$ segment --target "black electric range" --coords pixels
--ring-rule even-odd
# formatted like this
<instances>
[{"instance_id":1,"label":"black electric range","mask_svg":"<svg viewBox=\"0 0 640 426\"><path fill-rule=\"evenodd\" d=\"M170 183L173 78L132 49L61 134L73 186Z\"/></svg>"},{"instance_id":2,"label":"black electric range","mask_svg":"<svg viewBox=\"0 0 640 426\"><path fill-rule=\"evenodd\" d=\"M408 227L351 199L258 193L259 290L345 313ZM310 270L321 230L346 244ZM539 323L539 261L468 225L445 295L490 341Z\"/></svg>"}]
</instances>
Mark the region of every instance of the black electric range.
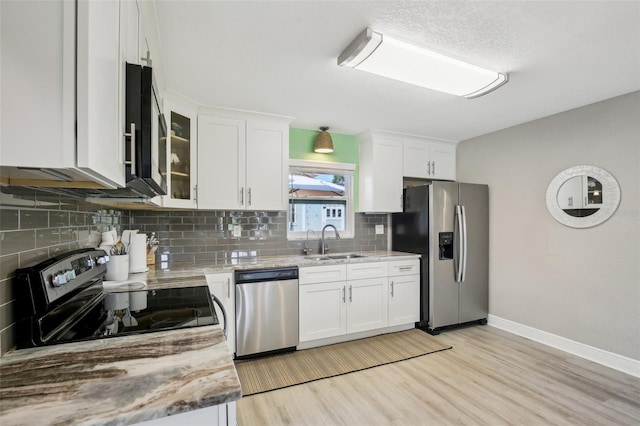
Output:
<instances>
[{"instance_id":1,"label":"black electric range","mask_svg":"<svg viewBox=\"0 0 640 426\"><path fill-rule=\"evenodd\" d=\"M207 286L157 289L153 290L137 288L133 284L127 289L104 290L103 283L109 257L104 251L95 249L80 249L51 258L30 267L18 269L14 281L14 293L17 305L17 348L22 348L105 338L218 324L218 319L212 304L212 298Z\"/></svg>"}]
</instances>

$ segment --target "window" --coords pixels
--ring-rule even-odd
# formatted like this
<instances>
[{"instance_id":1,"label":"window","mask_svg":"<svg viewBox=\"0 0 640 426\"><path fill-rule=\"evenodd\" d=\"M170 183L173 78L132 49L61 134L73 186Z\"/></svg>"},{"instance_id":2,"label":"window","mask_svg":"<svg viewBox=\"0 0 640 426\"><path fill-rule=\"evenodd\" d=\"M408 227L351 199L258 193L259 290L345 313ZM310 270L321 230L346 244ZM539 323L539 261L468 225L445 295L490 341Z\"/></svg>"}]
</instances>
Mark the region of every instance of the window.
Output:
<instances>
[{"instance_id":1,"label":"window","mask_svg":"<svg viewBox=\"0 0 640 426\"><path fill-rule=\"evenodd\" d=\"M353 237L353 209L352 204L354 164L320 162L316 161L290 160L289 183L288 239L305 239L308 231L313 231L316 236L310 238L319 238L319 234L324 226L328 224L334 225L342 237Z\"/></svg>"}]
</instances>

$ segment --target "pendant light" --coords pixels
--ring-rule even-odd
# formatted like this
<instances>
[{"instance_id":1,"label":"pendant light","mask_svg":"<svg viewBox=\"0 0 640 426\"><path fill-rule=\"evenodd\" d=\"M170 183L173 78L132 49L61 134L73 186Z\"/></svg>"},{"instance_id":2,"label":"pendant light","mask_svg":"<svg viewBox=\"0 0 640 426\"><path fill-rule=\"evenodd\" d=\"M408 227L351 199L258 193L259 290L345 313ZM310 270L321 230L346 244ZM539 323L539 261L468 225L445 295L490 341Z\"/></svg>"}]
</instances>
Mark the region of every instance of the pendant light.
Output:
<instances>
[{"instance_id":1,"label":"pendant light","mask_svg":"<svg viewBox=\"0 0 640 426\"><path fill-rule=\"evenodd\" d=\"M330 127L324 126L320 127L321 132L317 136L314 146L314 152L319 153L330 153L334 151L332 139L330 135L327 131Z\"/></svg>"}]
</instances>

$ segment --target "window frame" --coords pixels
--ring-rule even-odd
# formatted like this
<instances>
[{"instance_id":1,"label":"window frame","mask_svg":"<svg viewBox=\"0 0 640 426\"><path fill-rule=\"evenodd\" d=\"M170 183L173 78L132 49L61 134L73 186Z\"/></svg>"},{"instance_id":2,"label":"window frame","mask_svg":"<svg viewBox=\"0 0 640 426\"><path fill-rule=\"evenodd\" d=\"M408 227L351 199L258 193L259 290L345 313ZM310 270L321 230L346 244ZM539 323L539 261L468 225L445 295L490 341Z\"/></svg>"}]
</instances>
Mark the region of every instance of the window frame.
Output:
<instances>
[{"instance_id":1,"label":"window frame","mask_svg":"<svg viewBox=\"0 0 640 426\"><path fill-rule=\"evenodd\" d=\"M325 162L326 161L307 160L289 159L288 176L294 171L301 169L308 169L309 172L313 172L321 174L329 174L349 176L348 184L345 184L345 196L327 197L300 197L295 199L322 200L345 200L345 231L339 231L341 238L354 238L355 232L355 218L354 195L355 175L356 165L351 163ZM291 231L290 227L292 211L291 206L291 201L292 197L288 194L286 219L287 229L287 240L307 240L307 231ZM310 231L308 236L310 240L320 240L320 231ZM287 194L289 190L289 183L287 183Z\"/></svg>"}]
</instances>

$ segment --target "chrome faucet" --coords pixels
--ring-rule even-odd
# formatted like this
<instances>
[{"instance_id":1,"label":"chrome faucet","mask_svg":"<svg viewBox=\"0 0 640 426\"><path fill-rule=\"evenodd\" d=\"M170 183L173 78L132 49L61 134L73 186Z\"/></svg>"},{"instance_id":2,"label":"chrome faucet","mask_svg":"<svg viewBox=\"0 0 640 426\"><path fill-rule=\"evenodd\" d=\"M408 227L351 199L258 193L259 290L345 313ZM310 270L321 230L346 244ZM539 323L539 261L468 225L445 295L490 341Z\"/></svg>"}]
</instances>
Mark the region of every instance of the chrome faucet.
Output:
<instances>
[{"instance_id":1,"label":"chrome faucet","mask_svg":"<svg viewBox=\"0 0 640 426\"><path fill-rule=\"evenodd\" d=\"M313 230L309 229L306 233L306 240L303 247L303 252L306 256L307 255L313 252L313 249L309 247L308 248L309 236L309 232L311 232L314 236L315 234L315 232Z\"/></svg>"},{"instance_id":2,"label":"chrome faucet","mask_svg":"<svg viewBox=\"0 0 640 426\"><path fill-rule=\"evenodd\" d=\"M333 228L334 230L336 239L340 239L340 236L335 226L331 224L327 224L322 228L321 243L321 253L323 256L327 250L328 252L329 248L328 247L325 243L325 229L329 227Z\"/></svg>"}]
</instances>

